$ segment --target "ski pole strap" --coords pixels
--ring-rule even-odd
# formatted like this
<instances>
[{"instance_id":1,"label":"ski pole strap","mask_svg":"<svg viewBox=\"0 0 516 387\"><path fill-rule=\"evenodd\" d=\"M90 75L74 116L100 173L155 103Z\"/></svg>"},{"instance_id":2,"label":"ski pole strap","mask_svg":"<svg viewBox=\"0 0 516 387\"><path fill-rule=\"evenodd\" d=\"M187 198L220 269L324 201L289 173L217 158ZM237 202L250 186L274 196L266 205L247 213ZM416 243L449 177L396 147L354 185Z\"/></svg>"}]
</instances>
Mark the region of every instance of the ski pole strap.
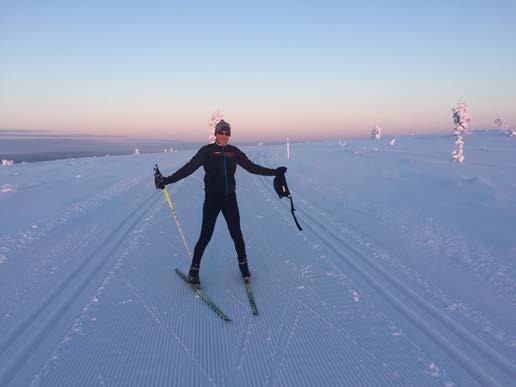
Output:
<instances>
[{"instance_id":1,"label":"ski pole strap","mask_svg":"<svg viewBox=\"0 0 516 387\"><path fill-rule=\"evenodd\" d=\"M299 231L303 231L303 230L298 221L296 217L294 212L295 210L293 203L292 197L289 194L288 198L289 197L291 204L291 212L297 227L298 227Z\"/></svg>"}]
</instances>

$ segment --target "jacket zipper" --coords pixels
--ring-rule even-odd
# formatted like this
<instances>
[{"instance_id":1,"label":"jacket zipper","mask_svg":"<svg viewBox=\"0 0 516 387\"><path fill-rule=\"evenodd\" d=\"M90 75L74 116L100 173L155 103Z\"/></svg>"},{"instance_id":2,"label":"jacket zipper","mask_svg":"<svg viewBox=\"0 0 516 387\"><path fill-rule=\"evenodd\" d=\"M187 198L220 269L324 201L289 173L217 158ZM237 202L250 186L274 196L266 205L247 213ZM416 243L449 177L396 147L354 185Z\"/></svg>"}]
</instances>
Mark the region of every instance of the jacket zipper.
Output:
<instances>
[{"instance_id":1,"label":"jacket zipper","mask_svg":"<svg viewBox=\"0 0 516 387\"><path fill-rule=\"evenodd\" d=\"M225 196L227 196L228 190L227 170L227 164L226 157L224 151L224 147L221 147L223 157L224 161L224 165L225 183Z\"/></svg>"}]
</instances>

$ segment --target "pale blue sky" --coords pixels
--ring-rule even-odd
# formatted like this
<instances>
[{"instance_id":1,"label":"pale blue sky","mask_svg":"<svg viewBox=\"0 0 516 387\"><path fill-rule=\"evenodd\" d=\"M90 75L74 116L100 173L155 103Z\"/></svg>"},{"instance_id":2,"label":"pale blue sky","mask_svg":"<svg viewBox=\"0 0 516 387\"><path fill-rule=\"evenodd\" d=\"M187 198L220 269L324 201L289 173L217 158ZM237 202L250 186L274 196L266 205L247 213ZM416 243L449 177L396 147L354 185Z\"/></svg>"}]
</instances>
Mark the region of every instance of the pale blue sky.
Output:
<instances>
[{"instance_id":1,"label":"pale blue sky","mask_svg":"<svg viewBox=\"0 0 516 387\"><path fill-rule=\"evenodd\" d=\"M159 135L173 138L200 140L206 137L207 123L214 110L220 110L242 139L276 136L350 136L367 134L376 123L392 134L415 132L447 132L452 125L450 109L462 98L470 105L473 128L493 127L493 121L499 114L516 125L516 1L407 1L277 2L70 1L0 1L0 129L47 129L74 133Z\"/></svg>"}]
</instances>

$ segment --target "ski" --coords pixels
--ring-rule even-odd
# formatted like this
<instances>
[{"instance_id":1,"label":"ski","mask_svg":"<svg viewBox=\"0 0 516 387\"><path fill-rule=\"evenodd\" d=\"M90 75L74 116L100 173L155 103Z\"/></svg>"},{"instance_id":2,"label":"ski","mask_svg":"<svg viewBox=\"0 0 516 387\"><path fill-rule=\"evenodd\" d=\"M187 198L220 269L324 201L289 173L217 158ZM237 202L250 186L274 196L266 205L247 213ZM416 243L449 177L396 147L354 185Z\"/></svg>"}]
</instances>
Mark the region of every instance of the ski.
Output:
<instances>
[{"instance_id":1,"label":"ski","mask_svg":"<svg viewBox=\"0 0 516 387\"><path fill-rule=\"evenodd\" d=\"M184 281L188 283L205 303L220 317L225 321L233 321L213 302L203 290L199 284L193 284L188 281L188 276L176 268L175 271Z\"/></svg>"},{"instance_id":2,"label":"ski","mask_svg":"<svg viewBox=\"0 0 516 387\"><path fill-rule=\"evenodd\" d=\"M251 307L252 313L253 315L257 315L258 313L251 286L250 281L249 279L245 279L244 282L247 295Z\"/></svg>"}]
</instances>

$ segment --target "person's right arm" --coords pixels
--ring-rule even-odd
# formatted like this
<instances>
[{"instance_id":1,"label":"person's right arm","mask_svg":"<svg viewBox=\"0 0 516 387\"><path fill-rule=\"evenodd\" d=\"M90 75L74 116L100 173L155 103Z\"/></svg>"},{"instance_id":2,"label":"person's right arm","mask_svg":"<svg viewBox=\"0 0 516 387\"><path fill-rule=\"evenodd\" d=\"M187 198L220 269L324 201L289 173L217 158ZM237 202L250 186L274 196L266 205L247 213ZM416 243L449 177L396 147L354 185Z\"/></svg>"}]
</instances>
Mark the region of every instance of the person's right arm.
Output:
<instances>
[{"instance_id":1,"label":"person's right arm","mask_svg":"<svg viewBox=\"0 0 516 387\"><path fill-rule=\"evenodd\" d=\"M198 169L204 162L206 158L206 150L203 146L192 158L190 161L170 176L164 177L164 181L165 185L169 184L174 183L190 175Z\"/></svg>"}]
</instances>

